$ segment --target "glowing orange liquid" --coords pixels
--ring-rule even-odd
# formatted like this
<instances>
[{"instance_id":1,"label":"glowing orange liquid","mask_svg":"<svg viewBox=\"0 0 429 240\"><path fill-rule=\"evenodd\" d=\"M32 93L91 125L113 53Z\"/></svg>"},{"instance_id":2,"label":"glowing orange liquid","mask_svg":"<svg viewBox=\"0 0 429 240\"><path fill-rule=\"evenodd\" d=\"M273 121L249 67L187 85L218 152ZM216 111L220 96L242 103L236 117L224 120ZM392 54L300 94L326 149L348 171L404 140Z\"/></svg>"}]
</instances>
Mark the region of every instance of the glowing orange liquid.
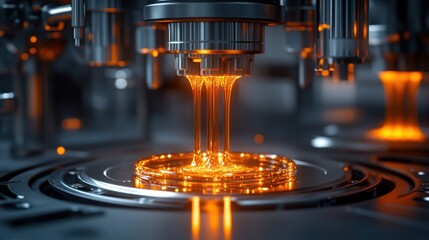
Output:
<instances>
[{"instance_id":1,"label":"glowing orange liquid","mask_svg":"<svg viewBox=\"0 0 429 240\"><path fill-rule=\"evenodd\" d=\"M228 162L230 147L230 107L231 93L234 82L241 76L206 76L192 75L187 77L192 87L194 103L194 149L195 159L193 162L193 166L198 168L198 172L204 169L216 169L229 167L229 160ZM206 85L207 97L207 147L204 153L201 152L201 91L202 85ZM224 146L223 152L219 152L219 89L222 89L223 96L224 122L223 140Z\"/></svg>"},{"instance_id":2,"label":"glowing orange liquid","mask_svg":"<svg viewBox=\"0 0 429 240\"><path fill-rule=\"evenodd\" d=\"M416 98L419 85L422 79L422 72L408 72L386 71L379 74L379 75L384 87L386 98L386 111L384 123L380 128L370 131L369 134L370 138L393 141L424 141L425 137L419 126L416 107Z\"/></svg>"},{"instance_id":3,"label":"glowing orange liquid","mask_svg":"<svg viewBox=\"0 0 429 240\"><path fill-rule=\"evenodd\" d=\"M149 158L139 160L135 165L135 187L142 188L180 192L190 192L208 194L250 194L288 190L292 190L296 169L296 165L292 160L274 155L239 153L230 153L230 101L233 84L241 76L205 76L193 75L188 77L193 92L194 106L194 153L169 154L155 155ZM203 85L205 85L207 94L207 144L204 152L201 146L201 94ZM219 148L219 94L223 94L224 125L223 134L223 152Z\"/></svg>"}]
</instances>

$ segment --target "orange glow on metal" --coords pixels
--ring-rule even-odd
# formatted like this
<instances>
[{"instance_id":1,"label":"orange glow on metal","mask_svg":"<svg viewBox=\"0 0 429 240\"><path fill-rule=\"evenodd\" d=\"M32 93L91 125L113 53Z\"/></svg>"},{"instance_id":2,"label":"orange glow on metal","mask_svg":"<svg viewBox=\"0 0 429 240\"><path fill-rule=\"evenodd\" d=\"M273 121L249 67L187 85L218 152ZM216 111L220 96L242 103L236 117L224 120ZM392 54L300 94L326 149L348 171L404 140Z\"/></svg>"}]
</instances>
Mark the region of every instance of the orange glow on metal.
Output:
<instances>
[{"instance_id":1,"label":"orange glow on metal","mask_svg":"<svg viewBox=\"0 0 429 240\"><path fill-rule=\"evenodd\" d=\"M328 70L322 70L321 73L322 76L326 77L330 75L330 71Z\"/></svg>"},{"instance_id":2,"label":"orange glow on metal","mask_svg":"<svg viewBox=\"0 0 429 240\"><path fill-rule=\"evenodd\" d=\"M197 240L199 239L200 231L200 198L198 197L193 197L191 201L192 201L191 223L192 235L192 240Z\"/></svg>"},{"instance_id":3,"label":"orange glow on metal","mask_svg":"<svg viewBox=\"0 0 429 240\"><path fill-rule=\"evenodd\" d=\"M300 54L303 59L312 57L313 51L313 49L311 48L304 48L301 52Z\"/></svg>"},{"instance_id":4,"label":"orange glow on metal","mask_svg":"<svg viewBox=\"0 0 429 240\"><path fill-rule=\"evenodd\" d=\"M357 22L354 22L353 27L353 36L356 37L357 37Z\"/></svg>"},{"instance_id":5,"label":"orange glow on metal","mask_svg":"<svg viewBox=\"0 0 429 240\"><path fill-rule=\"evenodd\" d=\"M376 139L395 141L424 141L425 137L419 126L417 115L416 100L419 85L423 76L421 72L410 72L388 71L384 71L379 74L380 79L382 82L385 90L386 108L385 119L383 125L379 128L369 132L369 137Z\"/></svg>"},{"instance_id":6,"label":"orange glow on metal","mask_svg":"<svg viewBox=\"0 0 429 240\"><path fill-rule=\"evenodd\" d=\"M30 37L30 42L32 43L36 43L37 41L37 37L33 35L33 36Z\"/></svg>"},{"instance_id":7,"label":"orange glow on metal","mask_svg":"<svg viewBox=\"0 0 429 240\"><path fill-rule=\"evenodd\" d=\"M198 50L197 52L200 54L208 54L213 52L210 50L206 50L202 49L204 50Z\"/></svg>"},{"instance_id":8,"label":"orange glow on metal","mask_svg":"<svg viewBox=\"0 0 429 240\"><path fill-rule=\"evenodd\" d=\"M212 239L214 240L219 239L219 229L220 211L219 206L217 202L212 200L213 201L208 200L204 206L204 210L208 213L209 220L208 222L209 230L209 234L204 234L209 238L207 239Z\"/></svg>"},{"instance_id":9,"label":"orange glow on metal","mask_svg":"<svg viewBox=\"0 0 429 240\"><path fill-rule=\"evenodd\" d=\"M343 124L350 123L348 124L355 122L360 116L360 112L355 108L349 107L346 107L342 108L334 108L323 111L323 120L326 122L335 123L339 124L339 123Z\"/></svg>"},{"instance_id":10,"label":"orange glow on metal","mask_svg":"<svg viewBox=\"0 0 429 240\"><path fill-rule=\"evenodd\" d=\"M61 22L58 22L56 26L52 26L48 24L46 24L44 25L44 29L47 31L62 31L64 29L65 25L63 21L59 21Z\"/></svg>"},{"instance_id":11,"label":"orange glow on metal","mask_svg":"<svg viewBox=\"0 0 429 240\"><path fill-rule=\"evenodd\" d=\"M191 210L191 224L192 240L196 240L200 239L201 229L206 230L203 231L203 235L202 239L220 239L219 234L223 228L223 240L231 240L232 224L232 212L231 207L232 197L223 197L223 225L220 225L221 218L220 217L220 205L221 203L215 200L208 200L202 203L199 197L192 197L191 200L192 207ZM201 216L201 209L207 214L208 219L204 217L203 219Z\"/></svg>"},{"instance_id":12,"label":"orange glow on metal","mask_svg":"<svg viewBox=\"0 0 429 240\"><path fill-rule=\"evenodd\" d=\"M5 34L3 30L0 30L0 37L3 37Z\"/></svg>"},{"instance_id":13,"label":"orange glow on metal","mask_svg":"<svg viewBox=\"0 0 429 240\"><path fill-rule=\"evenodd\" d=\"M147 48L143 48L139 51L143 54L145 54L149 53L149 49Z\"/></svg>"},{"instance_id":14,"label":"orange glow on metal","mask_svg":"<svg viewBox=\"0 0 429 240\"><path fill-rule=\"evenodd\" d=\"M348 80L350 81L354 81L354 73L355 65L353 63L349 63L348 66Z\"/></svg>"},{"instance_id":15,"label":"orange glow on metal","mask_svg":"<svg viewBox=\"0 0 429 240\"><path fill-rule=\"evenodd\" d=\"M195 63L199 63L203 60L199 58L195 58L191 60Z\"/></svg>"},{"instance_id":16,"label":"orange glow on metal","mask_svg":"<svg viewBox=\"0 0 429 240\"><path fill-rule=\"evenodd\" d=\"M157 50L153 50L155 51L152 51L152 55L154 58L158 57L159 54Z\"/></svg>"},{"instance_id":17,"label":"orange glow on metal","mask_svg":"<svg viewBox=\"0 0 429 240\"><path fill-rule=\"evenodd\" d=\"M224 236L224 240L231 240L232 225L232 221L231 202L231 197L225 197L223 198L224 202L224 207L223 224Z\"/></svg>"},{"instance_id":18,"label":"orange glow on metal","mask_svg":"<svg viewBox=\"0 0 429 240\"><path fill-rule=\"evenodd\" d=\"M78 118L73 117L69 118L66 118L62 120L61 125L63 129L68 130L78 130L82 128L82 121Z\"/></svg>"},{"instance_id":19,"label":"orange glow on metal","mask_svg":"<svg viewBox=\"0 0 429 240\"><path fill-rule=\"evenodd\" d=\"M324 30L325 29L330 29L330 25L328 24L319 24L318 29L319 32Z\"/></svg>"},{"instance_id":20,"label":"orange glow on metal","mask_svg":"<svg viewBox=\"0 0 429 240\"><path fill-rule=\"evenodd\" d=\"M111 60L113 64L118 63L119 59L119 53L118 55L119 47L117 44L111 44L110 46L111 56Z\"/></svg>"},{"instance_id":21,"label":"orange glow on metal","mask_svg":"<svg viewBox=\"0 0 429 240\"><path fill-rule=\"evenodd\" d=\"M66 151L66 149L62 146L58 146L56 150L57 154L60 155L64 155Z\"/></svg>"}]
</instances>

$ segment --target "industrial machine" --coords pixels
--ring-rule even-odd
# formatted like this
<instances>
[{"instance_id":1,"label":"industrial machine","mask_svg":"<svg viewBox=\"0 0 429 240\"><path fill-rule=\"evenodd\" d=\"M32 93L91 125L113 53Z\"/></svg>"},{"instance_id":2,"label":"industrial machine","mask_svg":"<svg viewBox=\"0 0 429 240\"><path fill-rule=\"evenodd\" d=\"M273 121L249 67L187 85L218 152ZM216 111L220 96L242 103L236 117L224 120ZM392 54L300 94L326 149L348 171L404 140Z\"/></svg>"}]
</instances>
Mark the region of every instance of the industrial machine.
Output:
<instances>
[{"instance_id":1,"label":"industrial machine","mask_svg":"<svg viewBox=\"0 0 429 240\"><path fill-rule=\"evenodd\" d=\"M429 3L423 0L135 0L0 0L0 239L286 239L336 239L353 238L420 239L428 234L429 188L429 122L427 85L429 60Z\"/></svg>"}]
</instances>

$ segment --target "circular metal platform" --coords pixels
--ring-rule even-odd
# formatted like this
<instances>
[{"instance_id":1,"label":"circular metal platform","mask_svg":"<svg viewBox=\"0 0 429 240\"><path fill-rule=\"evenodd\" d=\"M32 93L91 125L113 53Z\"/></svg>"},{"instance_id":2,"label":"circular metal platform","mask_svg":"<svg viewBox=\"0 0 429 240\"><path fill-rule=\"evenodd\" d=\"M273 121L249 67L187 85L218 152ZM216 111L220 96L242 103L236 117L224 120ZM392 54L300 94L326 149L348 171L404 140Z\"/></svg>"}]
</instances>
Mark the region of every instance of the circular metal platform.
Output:
<instances>
[{"instance_id":1,"label":"circular metal platform","mask_svg":"<svg viewBox=\"0 0 429 240\"><path fill-rule=\"evenodd\" d=\"M290 189L280 192L231 195L233 203L244 208L281 206L286 208L328 206L361 201L378 197L389 192L394 188L395 184L386 178L380 173L364 166L347 164L333 161L324 161L294 160L297 168L296 180L290 183ZM135 159L106 159L67 167L52 173L49 178L49 183L44 185L42 190L45 194L70 201L89 202L101 204L131 207L156 208L181 208L186 207L191 197L198 196L203 200L208 199L221 199L224 195L209 195L181 192L176 192L138 188L134 186L133 176Z\"/></svg>"}]
</instances>

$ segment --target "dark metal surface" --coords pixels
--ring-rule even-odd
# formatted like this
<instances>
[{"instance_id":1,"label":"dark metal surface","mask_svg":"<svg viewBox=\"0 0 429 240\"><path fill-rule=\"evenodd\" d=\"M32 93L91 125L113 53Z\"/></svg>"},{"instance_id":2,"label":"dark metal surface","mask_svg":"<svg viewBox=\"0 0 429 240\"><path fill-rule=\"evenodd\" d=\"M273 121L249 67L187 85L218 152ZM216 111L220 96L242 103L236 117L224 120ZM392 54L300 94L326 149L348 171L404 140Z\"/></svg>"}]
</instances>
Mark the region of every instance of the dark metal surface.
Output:
<instances>
[{"instance_id":1,"label":"dark metal surface","mask_svg":"<svg viewBox=\"0 0 429 240\"><path fill-rule=\"evenodd\" d=\"M280 23L282 19L282 7L278 4L273 4L272 2L250 1L161 1L156 3L147 5L144 10L144 17L146 21L161 21L165 20L172 21L178 20L179 21L195 19L234 19L258 21L271 23L272 22Z\"/></svg>"},{"instance_id":2,"label":"dark metal surface","mask_svg":"<svg viewBox=\"0 0 429 240\"><path fill-rule=\"evenodd\" d=\"M399 239L405 237L415 239L428 233L429 223L426 217L429 197L425 190L429 181L429 160L424 157L413 157L409 155L396 156L388 153L381 155L350 155L307 151L305 161L297 161L299 175L296 189L283 194L274 194L269 197L234 197L232 209L232 239L270 239L347 238L353 233L354 238L380 238ZM189 239L191 235L191 215L188 198L157 198L142 196L141 189L133 189L130 179L132 160L141 156L142 152L124 154L120 152L105 154L98 159L82 157L64 158L9 173L0 178L0 236L4 239L19 238L38 239L39 235L46 239L115 239L119 238L136 239L167 239L172 238ZM61 186L59 192L49 184L48 179L55 185ZM202 218L209 218L208 212L202 211ZM350 168L349 174L345 174L343 166ZM76 185L68 184L77 180ZM296 156L303 155L295 151ZM278 147L279 152L285 151Z\"/></svg>"}]
</instances>

